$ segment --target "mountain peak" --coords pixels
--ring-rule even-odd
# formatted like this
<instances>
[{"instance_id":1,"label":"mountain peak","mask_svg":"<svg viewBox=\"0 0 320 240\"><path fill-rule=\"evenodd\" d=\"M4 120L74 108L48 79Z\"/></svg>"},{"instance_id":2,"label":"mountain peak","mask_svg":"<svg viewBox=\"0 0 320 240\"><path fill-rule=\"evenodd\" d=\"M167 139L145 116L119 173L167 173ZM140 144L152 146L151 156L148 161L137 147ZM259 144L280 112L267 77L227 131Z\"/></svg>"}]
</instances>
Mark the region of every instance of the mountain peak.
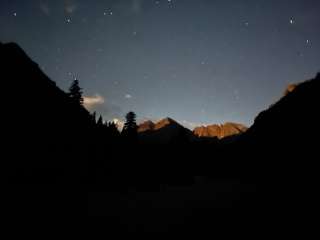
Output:
<instances>
[{"instance_id":1,"label":"mountain peak","mask_svg":"<svg viewBox=\"0 0 320 240\"><path fill-rule=\"evenodd\" d=\"M138 128L138 132L141 132L150 131L154 130L155 124L155 123L150 120L146 120L148 121L145 121L140 124L139 124Z\"/></svg>"},{"instance_id":2,"label":"mountain peak","mask_svg":"<svg viewBox=\"0 0 320 240\"><path fill-rule=\"evenodd\" d=\"M29 58L23 49L17 44L13 42L5 43L1 43L0 41L0 46L5 48L6 49L11 51L11 54L16 53L17 55L17 53L21 56L23 56Z\"/></svg>"},{"instance_id":3,"label":"mountain peak","mask_svg":"<svg viewBox=\"0 0 320 240\"><path fill-rule=\"evenodd\" d=\"M289 84L286 89L284 93L284 97L285 96L292 92L296 89L299 84Z\"/></svg>"},{"instance_id":4,"label":"mountain peak","mask_svg":"<svg viewBox=\"0 0 320 240\"><path fill-rule=\"evenodd\" d=\"M220 139L231 136L239 134L245 132L247 129L247 127L241 124L229 122L227 122L223 124L215 124L207 126L196 127L193 131L194 134L199 137L216 137Z\"/></svg>"},{"instance_id":5,"label":"mountain peak","mask_svg":"<svg viewBox=\"0 0 320 240\"><path fill-rule=\"evenodd\" d=\"M175 120L169 117L165 117L167 118L162 119L159 121L158 122L158 123L162 122L171 123L177 123Z\"/></svg>"},{"instance_id":6,"label":"mountain peak","mask_svg":"<svg viewBox=\"0 0 320 240\"><path fill-rule=\"evenodd\" d=\"M155 129L159 129L164 127L170 125L180 126L180 124L176 122L176 121L171 118L167 117L168 118L165 118L159 121L155 124Z\"/></svg>"}]
</instances>

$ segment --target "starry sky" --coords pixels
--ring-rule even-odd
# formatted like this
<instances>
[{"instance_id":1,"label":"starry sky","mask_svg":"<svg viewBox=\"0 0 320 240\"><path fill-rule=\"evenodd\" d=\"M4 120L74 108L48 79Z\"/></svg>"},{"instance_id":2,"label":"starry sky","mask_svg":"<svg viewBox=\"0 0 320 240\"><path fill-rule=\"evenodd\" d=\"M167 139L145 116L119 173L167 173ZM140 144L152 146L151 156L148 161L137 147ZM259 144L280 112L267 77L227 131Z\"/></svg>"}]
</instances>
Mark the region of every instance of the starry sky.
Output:
<instances>
[{"instance_id":1,"label":"starry sky","mask_svg":"<svg viewBox=\"0 0 320 240\"><path fill-rule=\"evenodd\" d=\"M96 110L107 119L122 118L127 111L134 110L140 119L158 119L169 116L191 128L195 125L217 123L229 121L251 125L256 115L282 96L287 84L312 78L320 69L320 0L314 0L72 0L0 0L0 42L17 42L39 65L43 71L63 89L67 90L73 79L78 78L84 91L86 105L91 111Z\"/></svg>"}]
</instances>

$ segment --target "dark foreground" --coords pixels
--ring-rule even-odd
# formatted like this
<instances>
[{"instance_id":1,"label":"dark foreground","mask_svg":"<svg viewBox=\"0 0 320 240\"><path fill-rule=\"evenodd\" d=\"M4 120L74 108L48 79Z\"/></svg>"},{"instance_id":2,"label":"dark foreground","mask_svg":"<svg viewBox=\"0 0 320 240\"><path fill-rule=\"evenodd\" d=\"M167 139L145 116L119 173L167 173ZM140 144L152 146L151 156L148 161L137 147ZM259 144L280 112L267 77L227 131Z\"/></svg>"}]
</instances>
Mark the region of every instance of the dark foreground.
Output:
<instances>
[{"instance_id":1,"label":"dark foreground","mask_svg":"<svg viewBox=\"0 0 320 240\"><path fill-rule=\"evenodd\" d=\"M106 232L166 232L187 235L192 232L198 234L202 233L216 236L216 232L231 233L237 236L241 231L246 234L258 232L260 236L297 236L297 231L306 235L314 225L314 217L318 203L319 175L318 171L319 141L319 111L320 73L313 79L305 81L257 116L253 125L243 134L230 142L204 141L189 142L183 133L168 144L148 144L110 130L109 126L99 125L90 113L55 85L16 44L0 44L0 61L5 103L2 107L3 114L1 128L2 143L1 148L1 213L5 220L12 218L14 227L18 219L25 218L24 225L33 217L44 223L51 220L57 223L71 217L78 219L84 216L99 216L108 223L103 225Z\"/></svg>"}]
</instances>

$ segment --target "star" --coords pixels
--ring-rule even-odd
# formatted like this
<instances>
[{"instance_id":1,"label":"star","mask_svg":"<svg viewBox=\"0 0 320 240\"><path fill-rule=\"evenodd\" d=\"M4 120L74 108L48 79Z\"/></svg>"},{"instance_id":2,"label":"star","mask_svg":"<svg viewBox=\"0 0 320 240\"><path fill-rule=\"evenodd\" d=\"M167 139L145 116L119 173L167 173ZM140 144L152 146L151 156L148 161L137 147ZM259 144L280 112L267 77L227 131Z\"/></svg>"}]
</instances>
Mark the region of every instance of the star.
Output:
<instances>
[{"instance_id":1,"label":"star","mask_svg":"<svg viewBox=\"0 0 320 240\"><path fill-rule=\"evenodd\" d=\"M14 11L13 16L16 17L17 15L16 11L15 13Z\"/></svg>"},{"instance_id":2,"label":"star","mask_svg":"<svg viewBox=\"0 0 320 240\"><path fill-rule=\"evenodd\" d=\"M292 26L295 22L295 21L292 17L289 21Z\"/></svg>"},{"instance_id":3,"label":"star","mask_svg":"<svg viewBox=\"0 0 320 240\"><path fill-rule=\"evenodd\" d=\"M132 95L128 94L126 94L125 97L125 99L131 99L132 97Z\"/></svg>"},{"instance_id":4,"label":"star","mask_svg":"<svg viewBox=\"0 0 320 240\"><path fill-rule=\"evenodd\" d=\"M66 21L67 23L71 23L71 19L69 17Z\"/></svg>"}]
</instances>

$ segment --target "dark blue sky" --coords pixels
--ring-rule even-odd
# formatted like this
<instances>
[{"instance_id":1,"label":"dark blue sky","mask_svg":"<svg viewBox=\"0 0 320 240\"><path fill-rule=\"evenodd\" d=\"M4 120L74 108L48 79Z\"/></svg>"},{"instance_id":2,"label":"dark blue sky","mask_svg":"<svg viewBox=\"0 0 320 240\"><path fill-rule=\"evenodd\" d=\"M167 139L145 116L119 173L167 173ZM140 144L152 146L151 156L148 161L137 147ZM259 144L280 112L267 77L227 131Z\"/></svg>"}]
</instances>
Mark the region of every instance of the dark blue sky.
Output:
<instances>
[{"instance_id":1,"label":"dark blue sky","mask_svg":"<svg viewBox=\"0 0 320 240\"><path fill-rule=\"evenodd\" d=\"M66 90L74 77L78 77L87 97L87 104L102 113L107 119L120 118L131 109L141 118L157 119L169 116L188 125L233 121L250 125L257 114L279 98L287 84L312 78L320 69L320 0L314 0L138 0L28 0L0 0L0 41L5 42L14 41L20 44L26 51L59 86Z\"/></svg>"}]
</instances>

